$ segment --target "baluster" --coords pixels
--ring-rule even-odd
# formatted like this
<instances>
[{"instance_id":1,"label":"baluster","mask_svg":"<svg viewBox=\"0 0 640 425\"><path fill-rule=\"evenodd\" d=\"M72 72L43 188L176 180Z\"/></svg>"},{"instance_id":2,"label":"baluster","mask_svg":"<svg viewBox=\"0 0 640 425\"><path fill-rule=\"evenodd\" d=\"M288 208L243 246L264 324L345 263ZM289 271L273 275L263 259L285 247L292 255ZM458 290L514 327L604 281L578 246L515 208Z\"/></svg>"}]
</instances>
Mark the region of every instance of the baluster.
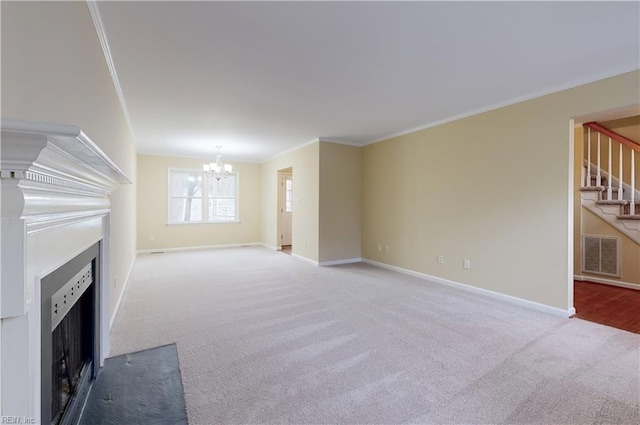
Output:
<instances>
[{"instance_id":1,"label":"baluster","mask_svg":"<svg viewBox=\"0 0 640 425\"><path fill-rule=\"evenodd\" d=\"M597 171L596 182L596 186L601 186L601 147L600 134L598 131L597 150Z\"/></svg>"},{"instance_id":2,"label":"baluster","mask_svg":"<svg viewBox=\"0 0 640 425\"><path fill-rule=\"evenodd\" d=\"M630 214L634 214L635 212L635 150L631 148L631 187Z\"/></svg>"},{"instance_id":3,"label":"baluster","mask_svg":"<svg viewBox=\"0 0 640 425\"><path fill-rule=\"evenodd\" d=\"M618 196L618 200L622 200L623 198L623 146L620 142L619 145L619 181Z\"/></svg>"},{"instance_id":4,"label":"baluster","mask_svg":"<svg viewBox=\"0 0 640 425\"><path fill-rule=\"evenodd\" d=\"M612 200L612 179L613 175L612 166L612 144L611 137L609 137L608 150L608 179L607 198L608 200Z\"/></svg>"},{"instance_id":5,"label":"baluster","mask_svg":"<svg viewBox=\"0 0 640 425\"><path fill-rule=\"evenodd\" d=\"M591 138L590 129L588 126L588 133L587 154L587 176L586 185L587 187L591 186Z\"/></svg>"}]
</instances>

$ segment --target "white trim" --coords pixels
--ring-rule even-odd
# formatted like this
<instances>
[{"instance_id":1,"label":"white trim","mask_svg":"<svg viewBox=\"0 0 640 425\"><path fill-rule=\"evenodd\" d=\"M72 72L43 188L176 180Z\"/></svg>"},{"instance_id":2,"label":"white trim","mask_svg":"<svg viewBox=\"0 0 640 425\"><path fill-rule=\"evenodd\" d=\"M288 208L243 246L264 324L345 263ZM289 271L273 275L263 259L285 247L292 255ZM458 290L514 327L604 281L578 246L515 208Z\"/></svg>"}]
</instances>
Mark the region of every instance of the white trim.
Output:
<instances>
[{"instance_id":1,"label":"white trim","mask_svg":"<svg viewBox=\"0 0 640 425\"><path fill-rule=\"evenodd\" d=\"M318 262L302 256L297 254L292 253L291 256L292 257L317 266L318 266Z\"/></svg>"},{"instance_id":2,"label":"white trim","mask_svg":"<svg viewBox=\"0 0 640 425\"><path fill-rule=\"evenodd\" d=\"M603 169L600 169L601 176L605 177L611 180L614 191L619 187L619 178L614 175L610 175L610 173ZM589 167L591 171L592 175L596 175L598 169L597 164L589 163L587 159L583 159L583 167L581 168ZM628 194L631 190L631 186L623 181L623 187ZM636 188L635 193L636 199L640 199L640 188ZM584 182L584 179L581 179L581 182Z\"/></svg>"},{"instance_id":3,"label":"white trim","mask_svg":"<svg viewBox=\"0 0 640 425\"><path fill-rule=\"evenodd\" d=\"M640 284L636 284L628 282L611 280L609 279L602 278L586 275L574 275L574 280L583 281L602 284L619 287L636 290L640 290Z\"/></svg>"},{"instance_id":4,"label":"white trim","mask_svg":"<svg viewBox=\"0 0 640 425\"><path fill-rule=\"evenodd\" d=\"M567 301L567 308L570 309L574 307L574 286L572 276L574 272L574 239L575 241L574 228L575 202L574 195L575 190L574 186L575 170L575 139L574 120L570 119L568 124L568 150L569 148L568 157L569 161L568 166L567 186L568 190L567 205L567 269L566 281Z\"/></svg>"},{"instance_id":5,"label":"white trim","mask_svg":"<svg viewBox=\"0 0 640 425\"><path fill-rule=\"evenodd\" d=\"M119 80L111 53L106 34L99 10L97 1L91 0L86 0L87 5L102 48L106 63L110 73L115 89L118 98L126 121L133 140L135 141L136 139L129 113L121 86Z\"/></svg>"},{"instance_id":6,"label":"white trim","mask_svg":"<svg viewBox=\"0 0 640 425\"><path fill-rule=\"evenodd\" d=\"M350 146L358 147L362 147L363 146L359 143L355 142L343 141L337 139L333 139L319 138L319 142L322 143L322 142L326 143L343 145Z\"/></svg>"},{"instance_id":7,"label":"white trim","mask_svg":"<svg viewBox=\"0 0 640 425\"><path fill-rule=\"evenodd\" d=\"M565 310L528 300L496 292L470 285L426 274L363 258L362 262L368 264L420 278L444 285L472 292L533 309L539 311L562 317L569 317L575 314L575 307Z\"/></svg>"},{"instance_id":8,"label":"white trim","mask_svg":"<svg viewBox=\"0 0 640 425\"><path fill-rule=\"evenodd\" d=\"M358 263L362 262L362 258L349 258L351 259L347 259L330 261L319 262L318 265L321 266L330 266L337 265L354 263Z\"/></svg>"},{"instance_id":9,"label":"white trim","mask_svg":"<svg viewBox=\"0 0 640 425\"><path fill-rule=\"evenodd\" d=\"M199 160L203 161L203 163L211 162L211 157L216 153L206 154L195 154L165 153L154 153L153 151L141 150L136 150L136 155L155 156L167 158L179 158ZM261 164L265 161L259 160L252 160L242 159L225 154L224 158L227 163L231 163L235 169L236 164L248 163L251 164Z\"/></svg>"},{"instance_id":10,"label":"white trim","mask_svg":"<svg viewBox=\"0 0 640 425\"><path fill-rule=\"evenodd\" d=\"M129 284L132 271L135 264L136 258L134 257L133 261L132 261L126 277L123 285L122 290L119 296L113 313L110 322L109 331L111 332L120 308L122 300L123 300L125 292Z\"/></svg>"},{"instance_id":11,"label":"white trim","mask_svg":"<svg viewBox=\"0 0 640 425\"><path fill-rule=\"evenodd\" d=\"M275 251L281 251L282 249L282 247L281 246L277 246L271 245L264 243L260 242L262 243L258 243L258 245L260 245L268 249Z\"/></svg>"},{"instance_id":12,"label":"white trim","mask_svg":"<svg viewBox=\"0 0 640 425\"><path fill-rule=\"evenodd\" d=\"M201 250L216 249L231 248L235 248L257 246L266 246L260 242L249 242L247 243L237 243L229 244L209 245L195 246L181 247L165 248L161 248L138 250L136 254L146 254L156 253L177 252L184 251Z\"/></svg>"},{"instance_id":13,"label":"white trim","mask_svg":"<svg viewBox=\"0 0 640 425\"><path fill-rule=\"evenodd\" d=\"M586 78L568 83L562 84L526 95L500 102L448 117L436 121L378 138L360 145L362 147L416 132L473 116L534 99L577 87L637 70L637 65L630 67L622 67L612 72L608 72L600 74L594 77Z\"/></svg>"}]
</instances>

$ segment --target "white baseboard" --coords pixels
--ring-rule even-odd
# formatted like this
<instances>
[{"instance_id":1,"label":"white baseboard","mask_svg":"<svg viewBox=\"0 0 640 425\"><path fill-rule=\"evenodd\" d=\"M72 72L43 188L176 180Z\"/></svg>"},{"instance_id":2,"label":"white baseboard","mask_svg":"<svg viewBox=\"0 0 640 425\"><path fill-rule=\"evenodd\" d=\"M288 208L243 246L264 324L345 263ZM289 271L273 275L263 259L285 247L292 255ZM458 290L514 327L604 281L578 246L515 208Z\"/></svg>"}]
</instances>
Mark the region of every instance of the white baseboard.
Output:
<instances>
[{"instance_id":1,"label":"white baseboard","mask_svg":"<svg viewBox=\"0 0 640 425\"><path fill-rule=\"evenodd\" d=\"M302 256L295 254L292 253L291 256L292 257L306 262L314 265L317 266L319 265L318 262Z\"/></svg>"},{"instance_id":2,"label":"white baseboard","mask_svg":"<svg viewBox=\"0 0 640 425\"><path fill-rule=\"evenodd\" d=\"M337 265L354 263L358 263L362 262L362 258L350 258L352 259L348 259L329 261L319 262L318 265L321 266L330 266Z\"/></svg>"},{"instance_id":3,"label":"white baseboard","mask_svg":"<svg viewBox=\"0 0 640 425\"><path fill-rule=\"evenodd\" d=\"M260 243L260 245L264 246L264 247L274 251L281 251L282 249L282 247L280 246L269 245L265 243Z\"/></svg>"},{"instance_id":4,"label":"white baseboard","mask_svg":"<svg viewBox=\"0 0 640 425\"><path fill-rule=\"evenodd\" d=\"M246 243L238 243L230 244L212 245L194 246L188 247L166 248L147 249L145 250L138 250L137 253L140 254L161 253L168 252L174 252L196 250L216 249L227 248L241 247L258 246L268 246L260 242L250 242Z\"/></svg>"},{"instance_id":5,"label":"white baseboard","mask_svg":"<svg viewBox=\"0 0 640 425\"><path fill-rule=\"evenodd\" d=\"M113 327L116 318L119 312L120 307L126 290L128 286L133 268L135 264L136 257L134 257L127 274L120 294L117 301L113 314L110 320L110 325L109 330L111 331Z\"/></svg>"},{"instance_id":6,"label":"white baseboard","mask_svg":"<svg viewBox=\"0 0 640 425\"><path fill-rule=\"evenodd\" d=\"M362 262L383 268L431 281L437 283L456 288L465 290L526 307L554 315L564 317L569 317L575 314L575 307L565 310L528 300L496 292L481 288L458 282L394 266L363 258Z\"/></svg>"},{"instance_id":7,"label":"white baseboard","mask_svg":"<svg viewBox=\"0 0 640 425\"><path fill-rule=\"evenodd\" d=\"M635 284L627 282L621 281L617 281L604 278L595 277L588 275L574 275L574 280L585 281L603 284L625 288L629 289L640 290L640 284Z\"/></svg>"}]
</instances>

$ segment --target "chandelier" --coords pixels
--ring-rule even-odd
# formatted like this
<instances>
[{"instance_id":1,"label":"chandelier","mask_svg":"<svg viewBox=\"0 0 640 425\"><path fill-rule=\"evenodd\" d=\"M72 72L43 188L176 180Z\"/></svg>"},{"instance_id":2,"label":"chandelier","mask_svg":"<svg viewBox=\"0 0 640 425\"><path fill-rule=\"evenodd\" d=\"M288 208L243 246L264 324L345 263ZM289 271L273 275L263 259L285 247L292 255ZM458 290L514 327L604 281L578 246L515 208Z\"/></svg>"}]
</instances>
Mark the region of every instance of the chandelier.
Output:
<instances>
[{"instance_id":1,"label":"chandelier","mask_svg":"<svg viewBox=\"0 0 640 425\"><path fill-rule=\"evenodd\" d=\"M216 157L216 161L208 164L204 164L203 167L205 173L208 177L212 177L219 181L219 180L228 176L232 173L232 164L222 164L222 157L220 152L221 146L216 146L217 152Z\"/></svg>"}]
</instances>

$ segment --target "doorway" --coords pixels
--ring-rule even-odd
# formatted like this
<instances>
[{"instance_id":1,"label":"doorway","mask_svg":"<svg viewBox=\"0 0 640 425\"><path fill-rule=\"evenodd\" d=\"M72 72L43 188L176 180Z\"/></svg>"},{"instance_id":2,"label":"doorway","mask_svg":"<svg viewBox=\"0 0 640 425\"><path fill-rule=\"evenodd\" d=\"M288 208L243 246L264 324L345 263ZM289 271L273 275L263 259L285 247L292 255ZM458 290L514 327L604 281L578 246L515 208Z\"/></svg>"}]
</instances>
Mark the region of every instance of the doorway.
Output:
<instances>
[{"instance_id":1,"label":"doorway","mask_svg":"<svg viewBox=\"0 0 640 425\"><path fill-rule=\"evenodd\" d=\"M280 249L283 253L292 254L293 242L292 226L293 216L293 172L292 167L278 171L278 216Z\"/></svg>"},{"instance_id":2,"label":"doorway","mask_svg":"<svg viewBox=\"0 0 640 425\"><path fill-rule=\"evenodd\" d=\"M575 310L575 317L640 334L640 320L637 310L640 294L640 244L633 234L628 234L628 223L639 220L627 205L633 197L639 198L638 182L630 171L633 157L631 151L638 150L620 142L621 138L636 144L640 139L640 110L637 106L598 113L575 119L574 141L574 222L573 277L571 287ZM636 170L640 165L640 161L635 160ZM602 128L607 132L599 134Z\"/></svg>"}]
</instances>

